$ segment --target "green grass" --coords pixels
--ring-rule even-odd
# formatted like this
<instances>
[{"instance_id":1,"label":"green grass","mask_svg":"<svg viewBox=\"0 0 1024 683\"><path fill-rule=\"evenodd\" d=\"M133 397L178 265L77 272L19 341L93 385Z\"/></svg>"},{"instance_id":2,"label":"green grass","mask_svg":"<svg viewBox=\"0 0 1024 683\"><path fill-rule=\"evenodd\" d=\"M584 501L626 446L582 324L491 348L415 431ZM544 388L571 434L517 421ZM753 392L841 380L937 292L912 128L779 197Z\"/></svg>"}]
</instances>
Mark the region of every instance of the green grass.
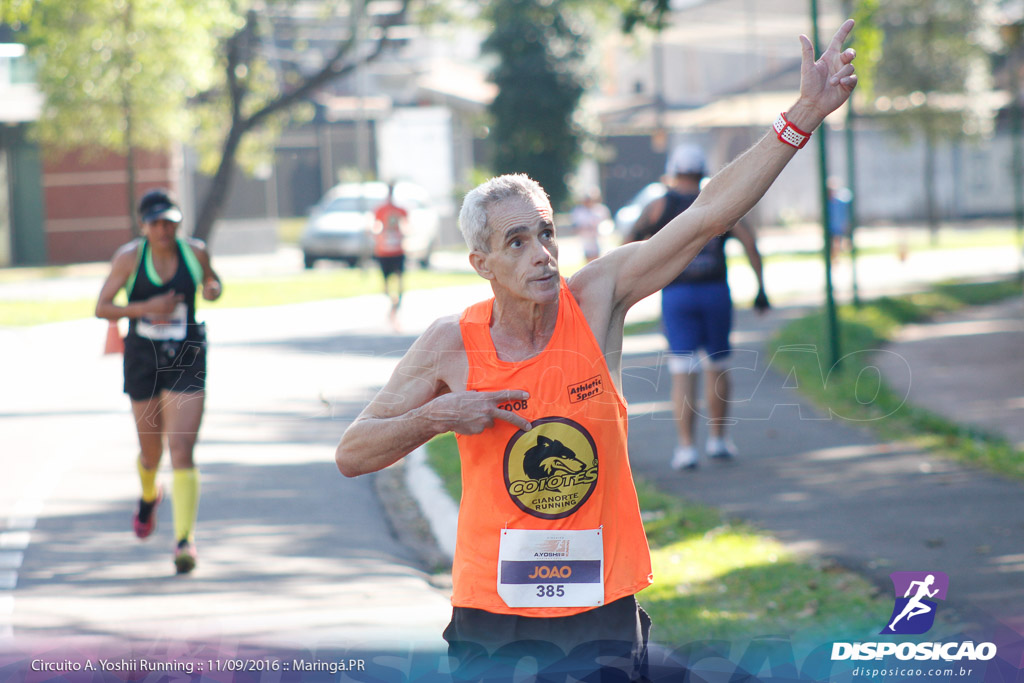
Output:
<instances>
[{"instance_id":1,"label":"green grass","mask_svg":"<svg viewBox=\"0 0 1024 683\"><path fill-rule=\"evenodd\" d=\"M93 316L96 304L96 298L65 300L16 300L0 301L0 327L9 326L28 326L70 320L82 319Z\"/></svg>"},{"instance_id":2,"label":"green grass","mask_svg":"<svg viewBox=\"0 0 1024 683\"><path fill-rule=\"evenodd\" d=\"M456 439L453 433L447 433L436 437L427 444L427 460L432 469L438 474L446 490L453 500L461 501L461 468Z\"/></svg>"},{"instance_id":3,"label":"green grass","mask_svg":"<svg viewBox=\"0 0 1024 683\"><path fill-rule=\"evenodd\" d=\"M653 320L643 320L624 324L623 336L646 334L658 332L662 330L661 319L655 319Z\"/></svg>"},{"instance_id":4,"label":"green grass","mask_svg":"<svg viewBox=\"0 0 1024 683\"><path fill-rule=\"evenodd\" d=\"M776 368L786 376L792 371L801 390L824 409L844 418L868 424L882 436L891 440L906 440L922 448L980 466L1001 474L1024 479L1024 454L1003 438L960 424L908 403L869 368L873 353L886 345L901 326L926 320L940 313L996 301L1020 294L1020 285L1014 280L987 283L938 285L927 291L900 297L883 297L858 307L842 307L839 311L839 344L843 357L839 368L831 372L817 353L779 353L780 348L797 345L827 348L825 315L818 312L787 324L770 342L769 352L773 358L784 358L785 365Z\"/></svg>"},{"instance_id":5,"label":"green grass","mask_svg":"<svg viewBox=\"0 0 1024 683\"><path fill-rule=\"evenodd\" d=\"M216 302L198 301L199 309L271 306L373 294L382 291L380 273L375 269L328 268L275 277L234 279L225 280L223 296ZM0 327L32 325L91 317L95 308L96 298L77 298L73 299L21 300L0 301ZM406 291L482 283L477 274L414 269L406 273L405 286Z\"/></svg>"},{"instance_id":6,"label":"green grass","mask_svg":"<svg viewBox=\"0 0 1024 683\"><path fill-rule=\"evenodd\" d=\"M69 266L40 266L36 267L22 267L0 268L0 283L22 282L40 279L48 279L64 277L68 272Z\"/></svg>"},{"instance_id":7,"label":"green grass","mask_svg":"<svg viewBox=\"0 0 1024 683\"><path fill-rule=\"evenodd\" d=\"M676 645L714 638L741 640L769 634L788 634L808 649L821 644L823 638L852 638L876 631L888 616L893 602L868 582L852 572L816 560L796 557L769 535L744 524L723 519L716 510L665 494L646 482L637 481L637 489L651 551L655 584L637 596L655 623L654 639L663 644ZM447 433L428 443L428 462L439 474L452 498L460 500L459 462L455 437Z\"/></svg>"},{"instance_id":8,"label":"green grass","mask_svg":"<svg viewBox=\"0 0 1024 683\"><path fill-rule=\"evenodd\" d=\"M905 246L909 253L994 247L1017 246L1017 235L1012 229L986 228L961 230L951 229L943 229L938 232L938 241L933 244L928 234L920 230L908 231ZM799 260L820 260L823 255L820 249L783 251L761 255L765 264ZM858 245L857 252L858 257L897 253L902 244L895 240L888 244ZM728 258L729 266L743 266L747 264L746 255L737 255ZM838 257L844 261L850 258L847 252Z\"/></svg>"},{"instance_id":9,"label":"green grass","mask_svg":"<svg viewBox=\"0 0 1024 683\"><path fill-rule=\"evenodd\" d=\"M216 303L200 302L200 306L229 308L279 305L376 293L380 290L379 275L375 269L347 269L335 268L310 271L270 278L229 279L225 284L225 294ZM14 300L0 301L0 326L24 326L92 317L96 298L88 297L56 300ZM926 236L916 234L911 241L911 249L948 249L1015 244L1015 233L1009 230L989 229L970 230L944 230L940 232L939 245L932 246ZM473 274L412 270L407 275L407 290L479 283L479 278ZM31 281L37 279L52 279L64 277L77 266L46 266L33 268L0 268L0 283ZM295 243L301 234L306 218L282 219L279 229L279 239L284 243ZM800 258L820 258L820 251L776 254L766 257L772 261ZM632 334L657 330L657 321L627 327ZM563 264L563 275L569 277L584 264ZM862 254L891 251L893 247L880 247L872 250L860 250ZM736 262L745 262L745 257L735 257Z\"/></svg>"},{"instance_id":10,"label":"green grass","mask_svg":"<svg viewBox=\"0 0 1024 683\"><path fill-rule=\"evenodd\" d=\"M826 639L848 639L865 635L888 617L892 601L864 578L832 564L794 555L774 538L743 523L725 520L713 509L667 495L641 480L637 487L651 549L655 583L637 597L654 620L658 642L679 644L712 638L736 641L772 634L786 634L805 648L812 648Z\"/></svg>"},{"instance_id":11,"label":"green grass","mask_svg":"<svg viewBox=\"0 0 1024 683\"><path fill-rule=\"evenodd\" d=\"M216 308L231 308L280 305L381 293L382 283L380 272L375 268L332 268L307 271L292 275L269 278L228 280L224 284L224 293L217 302L203 302L199 305ZM473 284L479 284L482 280L475 273L453 272L415 269L406 272L404 284L406 291Z\"/></svg>"},{"instance_id":12,"label":"green grass","mask_svg":"<svg viewBox=\"0 0 1024 683\"><path fill-rule=\"evenodd\" d=\"M283 244L288 244L297 245L299 242L308 220L305 216L295 218L283 218L279 220L278 231L278 239Z\"/></svg>"}]
</instances>

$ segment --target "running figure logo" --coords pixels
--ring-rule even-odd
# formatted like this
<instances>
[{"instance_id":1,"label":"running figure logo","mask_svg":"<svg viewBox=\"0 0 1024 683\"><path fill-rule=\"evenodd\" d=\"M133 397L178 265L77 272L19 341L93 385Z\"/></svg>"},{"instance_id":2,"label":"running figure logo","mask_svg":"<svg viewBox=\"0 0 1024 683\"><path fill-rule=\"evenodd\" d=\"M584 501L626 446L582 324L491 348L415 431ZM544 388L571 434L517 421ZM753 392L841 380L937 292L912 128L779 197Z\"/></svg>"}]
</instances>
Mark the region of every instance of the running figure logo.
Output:
<instances>
[{"instance_id":1,"label":"running figure logo","mask_svg":"<svg viewBox=\"0 0 1024 683\"><path fill-rule=\"evenodd\" d=\"M888 634L914 635L926 633L933 625L938 604L933 599L945 600L950 578L943 572L934 572L895 572L890 575L894 585L895 595L895 604L888 625L879 633Z\"/></svg>"}]
</instances>

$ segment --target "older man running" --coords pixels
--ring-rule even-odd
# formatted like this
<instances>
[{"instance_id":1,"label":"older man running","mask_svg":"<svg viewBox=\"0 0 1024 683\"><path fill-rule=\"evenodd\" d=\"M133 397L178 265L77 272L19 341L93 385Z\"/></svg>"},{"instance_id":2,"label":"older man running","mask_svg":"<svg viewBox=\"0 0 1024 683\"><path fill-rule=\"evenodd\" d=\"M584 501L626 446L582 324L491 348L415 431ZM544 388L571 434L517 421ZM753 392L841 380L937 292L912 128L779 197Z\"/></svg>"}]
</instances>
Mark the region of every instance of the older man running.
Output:
<instances>
[{"instance_id":1,"label":"older man running","mask_svg":"<svg viewBox=\"0 0 1024 683\"><path fill-rule=\"evenodd\" d=\"M647 241L624 245L595 260L567 280L560 277L553 209L540 185L522 175L498 176L466 195L459 225L471 250L469 259L476 272L491 283L493 298L433 322L400 361L386 385L342 436L335 455L341 473L352 477L386 468L439 433L456 432L462 465L463 488L453 572L453 617L445 633L458 678L500 678L525 655L552 671L570 671L579 678L596 669L617 668L633 679L644 678L650 621L633 596L652 582L650 559L627 455L627 410L621 394L621 354L624 320L628 308L672 282L710 238L726 231L756 203L822 120L846 101L854 87L853 51L841 49L854 24L846 21L817 61L810 41L803 35L800 96L764 138L711 179L694 204Z\"/></svg>"}]
</instances>

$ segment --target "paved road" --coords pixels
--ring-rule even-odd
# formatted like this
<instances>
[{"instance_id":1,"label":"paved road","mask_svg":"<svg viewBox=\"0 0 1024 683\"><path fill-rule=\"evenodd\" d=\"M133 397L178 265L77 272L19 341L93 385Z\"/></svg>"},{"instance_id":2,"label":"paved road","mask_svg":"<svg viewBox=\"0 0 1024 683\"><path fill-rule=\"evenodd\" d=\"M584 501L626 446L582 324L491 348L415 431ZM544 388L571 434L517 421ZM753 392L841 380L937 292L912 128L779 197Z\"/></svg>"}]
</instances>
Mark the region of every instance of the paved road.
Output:
<instances>
[{"instance_id":1,"label":"paved road","mask_svg":"<svg viewBox=\"0 0 1024 683\"><path fill-rule=\"evenodd\" d=\"M0 392L0 429L3 433L0 486L0 646L34 647L36 643L172 642L187 639L273 647L301 646L351 650L418 647L441 650L440 634L451 613L445 591L432 586L414 554L395 540L375 493L373 476L347 481L333 464L333 449L343 428L375 391L412 338L392 334L385 321L383 303L372 299L359 302L327 302L276 310L215 311L207 313L211 339L209 400L197 456L203 476L198 531L200 567L191 577L173 576L170 506L162 506L156 536L140 544L130 533L130 518L137 495L134 431L126 398L120 392L120 356L100 356L106 323L90 320L0 332L5 391ZM479 294L461 292L448 295L451 300Z\"/></svg>"}]
</instances>

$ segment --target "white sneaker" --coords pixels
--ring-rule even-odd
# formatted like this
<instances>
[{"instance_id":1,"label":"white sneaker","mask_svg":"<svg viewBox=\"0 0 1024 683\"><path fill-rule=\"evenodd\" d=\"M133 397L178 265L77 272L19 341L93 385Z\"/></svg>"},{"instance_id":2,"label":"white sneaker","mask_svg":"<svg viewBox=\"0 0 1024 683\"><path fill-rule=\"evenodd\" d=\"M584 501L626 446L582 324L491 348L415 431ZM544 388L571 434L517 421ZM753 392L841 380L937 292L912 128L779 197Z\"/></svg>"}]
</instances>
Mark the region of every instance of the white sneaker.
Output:
<instances>
[{"instance_id":1,"label":"white sneaker","mask_svg":"<svg viewBox=\"0 0 1024 683\"><path fill-rule=\"evenodd\" d=\"M723 437L708 437L706 444L706 452L710 458L722 460L729 460L737 457L737 448L729 436Z\"/></svg>"},{"instance_id":2,"label":"white sneaker","mask_svg":"<svg viewBox=\"0 0 1024 683\"><path fill-rule=\"evenodd\" d=\"M691 446L677 446L674 451L674 454L670 464L673 470L694 469L697 467L698 455L696 449Z\"/></svg>"}]
</instances>

